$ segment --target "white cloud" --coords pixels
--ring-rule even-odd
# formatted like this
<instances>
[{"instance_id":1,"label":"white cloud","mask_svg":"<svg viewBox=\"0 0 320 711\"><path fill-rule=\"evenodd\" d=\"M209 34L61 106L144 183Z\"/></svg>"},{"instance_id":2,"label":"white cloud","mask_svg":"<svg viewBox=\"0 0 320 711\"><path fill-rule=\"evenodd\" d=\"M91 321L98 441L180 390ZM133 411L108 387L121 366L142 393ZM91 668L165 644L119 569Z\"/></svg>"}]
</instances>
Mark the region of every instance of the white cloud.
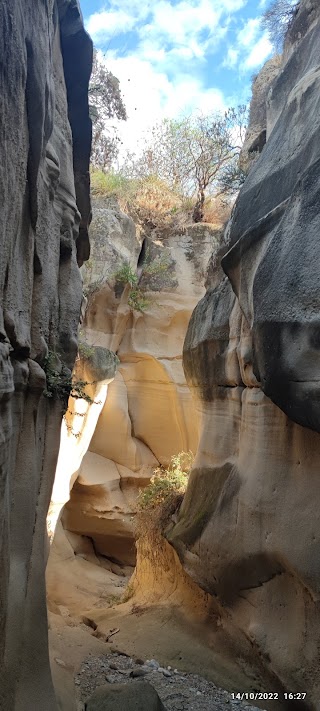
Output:
<instances>
[{"instance_id":1,"label":"white cloud","mask_svg":"<svg viewBox=\"0 0 320 711\"><path fill-rule=\"evenodd\" d=\"M124 33L133 29L140 23L146 19L154 4L154 0L145 0L141 3L140 0L109 0L108 4L110 8L93 13L88 19L86 23L86 28L94 41L106 41L116 34Z\"/></svg>"},{"instance_id":2,"label":"white cloud","mask_svg":"<svg viewBox=\"0 0 320 711\"><path fill-rule=\"evenodd\" d=\"M194 38L203 30L213 31L217 26L222 13L218 11L210 0L197 0L193 2L182 0L177 4L173 6L168 0L159 0L155 8L152 19L152 23L145 27L144 31L148 31L157 35L164 35L167 42L171 42L177 45L185 44L190 38Z\"/></svg>"},{"instance_id":3,"label":"white cloud","mask_svg":"<svg viewBox=\"0 0 320 711\"><path fill-rule=\"evenodd\" d=\"M128 122L118 122L119 132L125 147L134 151L144 132L164 117L172 117L198 109L204 112L224 110L227 106L227 101L221 90L213 86L208 88L208 55L214 56L221 47L223 39L233 32L234 44L227 46L225 59L218 58L218 65L231 69L239 68L241 74L260 65L272 50L267 35L261 35L260 20L256 17L247 19L240 28L234 14L247 5L248 0L174 0L140 0L107 0L107 9L92 14L85 25L98 46L106 46L110 40L121 36L126 40L125 33L134 31L135 35L130 36L129 54L119 50L106 51L105 59L108 68L118 77L128 115ZM234 105L240 102L235 100Z\"/></svg>"},{"instance_id":4,"label":"white cloud","mask_svg":"<svg viewBox=\"0 0 320 711\"><path fill-rule=\"evenodd\" d=\"M233 47L229 47L227 53L227 54L223 62L223 66L227 68L233 69L237 66L239 54L239 50Z\"/></svg>"},{"instance_id":5,"label":"white cloud","mask_svg":"<svg viewBox=\"0 0 320 711\"><path fill-rule=\"evenodd\" d=\"M272 52L273 47L266 33L258 41L251 50L249 54L244 63L245 69L252 69L258 67L264 63L264 62Z\"/></svg>"},{"instance_id":6,"label":"white cloud","mask_svg":"<svg viewBox=\"0 0 320 711\"><path fill-rule=\"evenodd\" d=\"M102 36L108 39L112 37L112 35L117 34L124 33L131 30L135 24L135 19L133 16L122 10L115 11L104 11L95 13L89 17L89 19L86 25L88 31L92 38L96 41Z\"/></svg>"},{"instance_id":7,"label":"white cloud","mask_svg":"<svg viewBox=\"0 0 320 711\"><path fill-rule=\"evenodd\" d=\"M244 47L251 47L256 38L260 28L260 18L253 18L248 20L242 29L238 32L237 36L237 40L238 44Z\"/></svg>"},{"instance_id":8,"label":"white cloud","mask_svg":"<svg viewBox=\"0 0 320 711\"><path fill-rule=\"evenodd\" d=\"M96 12L89 17L86 24L88 30L95 41L104 39L106 41L115 33L122 33L134 29L140 32L142 41L147 36L173 44L177 46L187 44L191 39L195 40L205 29L213 39L217 30L221 33L221 28L223 17L227 24L231 14L238 11L246 5L248 0L194 0L181 0L173 6L170 0L109 0L110 10L104 10ZM140 23L144 23L142 28Z\"/></svg>"},{"instance_id":9,"label":"white cloud","mask_svg":"<svg viewBox=\"0 0 320 711\"><path fill-rule=\"evenodd\" d=\"M143 140L143 135L156 123L166 117L172 118L182 113L188 113L195 110L206 112L224 111L226 107L224 96L220 90L215 88L205 89L200 79L193 78L186 74L177 74L171 82L165 72L156 71L150 62L133 55L120 58L115 57L113 52L105 60L108 67L119 79L127 110L128 120L124 122L112 120L112 125L116 125L120 137L123 143L122 150L137 151Z\"/></svg>"},{"instance_id":10,"label":"white cloud","mask_svg":"<svg viewBox=\"0 0 320 711\"><path fill-rule=\"evenodd\" d=\"M241 72L245 72L262 65L267 58L272 52L273 47L266 32L261 35L261 17L250 18L243 27L237 32L235 45L228 48L227 54L222 65L233 70L238 65Z\"/></svg>"}]
</instances>

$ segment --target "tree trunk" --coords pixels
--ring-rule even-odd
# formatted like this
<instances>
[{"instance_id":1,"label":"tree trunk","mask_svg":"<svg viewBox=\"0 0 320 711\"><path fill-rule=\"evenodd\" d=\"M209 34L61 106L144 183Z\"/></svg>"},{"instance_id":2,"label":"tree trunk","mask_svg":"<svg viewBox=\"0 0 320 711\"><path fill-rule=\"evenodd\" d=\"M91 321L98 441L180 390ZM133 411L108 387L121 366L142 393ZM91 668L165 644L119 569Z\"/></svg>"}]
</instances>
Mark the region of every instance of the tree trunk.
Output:
<instances>
[{"instance_id":1,"label":"tree trunk","mask_svg":"<svg viewBox=\"0 0 320 711\"><path fill-rule=\"evenodd\" d=\"M204 209L205 195L204 190L200 189L199 189L196 203L193 212L193 220L195 223L202 222L204 216L204 212L203 207Z\"/></svg>"}]
</instances>

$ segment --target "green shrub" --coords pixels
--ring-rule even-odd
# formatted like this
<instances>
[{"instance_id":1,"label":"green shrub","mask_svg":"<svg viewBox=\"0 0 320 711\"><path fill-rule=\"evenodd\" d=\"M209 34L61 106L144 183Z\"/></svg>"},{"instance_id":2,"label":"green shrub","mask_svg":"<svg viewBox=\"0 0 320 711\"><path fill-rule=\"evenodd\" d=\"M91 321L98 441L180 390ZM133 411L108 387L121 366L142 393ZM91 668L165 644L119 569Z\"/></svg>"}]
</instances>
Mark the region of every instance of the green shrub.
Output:
<instances>
[{"instance_id":1,"label":"green shrub","mask_svg":"<svg viewBox=\"0 0 320 711\"><path fill-rule=\"evenodd\" d=\"M128 299L128 304L132 309L138 311L143 312L151 305L151 300L146 297L141 289L137 288L131 290Z\"/></svg>"},{"instance_id":2,"label":"green shrub","mask_svg":"<svg viewBox=\"0 0 320 711\"><path fill-rule=\"evenodd\" d=\"M156 276L163 273L168 269L170 262L170 254L167 249L165 253L156 256L154 260L150 260L149 255L149 250L147 250L146 259L141 272L140 279L129 263L124 263L113 275L116 283L124 285L129 285L130 289L128 297L128 305L134 310L142 312L146 310L151 303L151 300L144 295L145 287L139 286L139 282L145 275Z\"/></svg>"},{"instance_id":3,"label":"green shrub","mask_svg":"<svg viewBox=\"0 0 320 711\"><path fill-rule=\"evenodd\" d=\"M88 298L102 287L105 281L105 276L104 278L103 276L98 279L92 282L90 282L83 288L83 292L84 296Z\"/></svg>"},{"instance_id":4,"label":"green shrub","mask_svg":"<svg viewBox=\"0 0 320 711\"><path fill-rule=\"evenodd\" d=\"M125 263L114 275L116 283L130 286L130 289L128 297L128 305L134 310L143 312L150 305L150 300L145 297L142 290L138 287L139 277L129 264Z\"/></svg>"},{"instance_id":5,"label":"green shrub","mask_svg":"<svg viewBox=\"0 0 320 711\"><path fill-rule=\"evenodd\" d=\"M100 196L107 196L124 197L132 193L134 186L134 181L131 180L117 173L111 172L105 172L101 170L92 170L91 175L91 191L93 195Z\"/></svg>"},{"instance_id":6,"label":"green shrub","mask_svg":"<svg viewBox=\"0 0 320 711\"><path fill-rule=\"evenodd\" d=\"M128 284L132 287L138 283L138 276L132 268L129 263L125 263L114 275L116 282L123 284Z\"/></svg>"},{"instance_id":7,"label":"green shrub","mask_svg":"<svg viewBox=\"0 0 320 711\"><path fill-rule=\"evenodd\" d=\"M156 468L148 486L140 491L137 504L137 515L135 521L135 528L137 537L146 536L156 538L162 535L172 516L181 505L188 481L189 474L192 467L194 457L192 452L181 452L171 458L169 468L161 467Z\"/></svg>"},{"instance_id":8,"label":"green shrub","mask_svg":"<svg viewBox=\"0 0 320 711\"><path fill-rule=\"evenodd\" d=\"M89 360L94 357L95 352L95 348L88 343L85 339L85 335L82 329L79 332L78 348L78 352L79 356L83 360Z\"/></svg>"}]
</instances>

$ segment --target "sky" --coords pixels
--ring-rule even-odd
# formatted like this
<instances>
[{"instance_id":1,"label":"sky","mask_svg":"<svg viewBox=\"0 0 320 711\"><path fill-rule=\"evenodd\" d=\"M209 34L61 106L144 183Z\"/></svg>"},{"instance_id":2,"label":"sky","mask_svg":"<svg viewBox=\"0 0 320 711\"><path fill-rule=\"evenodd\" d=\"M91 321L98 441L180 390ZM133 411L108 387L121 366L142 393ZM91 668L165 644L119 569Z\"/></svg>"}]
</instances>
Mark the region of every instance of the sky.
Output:
<instances>
[{"instance_id":1,"label":"sky","mask_svg":"<svg viewBox=\"0 0 320 711\"><path fill-rule=\"evenodd\" d=\"M273 48L266 32L261 27L260 18L269 0L80 0L86 28L92 37L95 47L103 52L106 65L120 81L120 87L128 113L128 121L120 126L121 137L125 148L135 150L147 129L163 118L173 117L196 110L209 113L247 102L250 98L252 77L273 52Z\"/></svg>"}]
</instances>

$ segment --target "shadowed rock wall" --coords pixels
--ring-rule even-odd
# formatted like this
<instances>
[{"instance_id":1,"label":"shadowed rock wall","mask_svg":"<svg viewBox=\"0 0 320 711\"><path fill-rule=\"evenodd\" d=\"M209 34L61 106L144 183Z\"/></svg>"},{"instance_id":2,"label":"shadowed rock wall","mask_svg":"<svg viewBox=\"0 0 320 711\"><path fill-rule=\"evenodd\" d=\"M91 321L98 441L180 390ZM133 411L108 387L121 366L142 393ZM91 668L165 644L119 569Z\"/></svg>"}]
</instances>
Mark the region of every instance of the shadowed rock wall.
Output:
<instances>
[{"instance_id":1,"label":"shadowed rock wall","mask_svg":"<svg viewBox=\"0 0 320 711\"><path fill-rule=\"evenodd\" d=\"M0 709L4 711L55 711L56 703L49 671L44 573L46 561L46 517L59 447L61 402L43 396L47 380L43 368L48 351L56 352L61 364L72 370L77 348L77 333L82 295L81 279L77 264L76 243L79 264L88 253L88 223L90 219L89 178L88 168L91 134L87 97L92 55L91 41L84 31L78 3L74 0L0 0L0 27L1 47L0 84L1 101L0 112L1 140L0 183L1 200L0 319L0 587ZM81 63L73 60L79 55Z\"/></svg>"},{"instance_id":2,"label":"shadowed rock wall","mask_svg":"<svg viewBox=\"0 0 320 711\"><path fill-rule=\"evenodd\" d=\"M265 689L279 691L279 701L273 705L294 708L293 701L284 702L282 691L308 692L297 708L316 709L319 703L320 593L319 557L320 551L319 497L320 413L319 383L320 375L320 253L319 242L320 220L320 9L317 3L308 0L302 1L287 42L284 63L267 99L267 142L240 192L229 230L229 252L221 259L225 275L218 286L212 284L192 315L184 347L184 366L188 382L193 391L202 423L199 449L178 522L168 535L188 572L205 591L218 598L236 626L234 642L244 633L265 672ZM259 686L253 666L244 672L249 689Z\"/></svg>"}]
</instances>

